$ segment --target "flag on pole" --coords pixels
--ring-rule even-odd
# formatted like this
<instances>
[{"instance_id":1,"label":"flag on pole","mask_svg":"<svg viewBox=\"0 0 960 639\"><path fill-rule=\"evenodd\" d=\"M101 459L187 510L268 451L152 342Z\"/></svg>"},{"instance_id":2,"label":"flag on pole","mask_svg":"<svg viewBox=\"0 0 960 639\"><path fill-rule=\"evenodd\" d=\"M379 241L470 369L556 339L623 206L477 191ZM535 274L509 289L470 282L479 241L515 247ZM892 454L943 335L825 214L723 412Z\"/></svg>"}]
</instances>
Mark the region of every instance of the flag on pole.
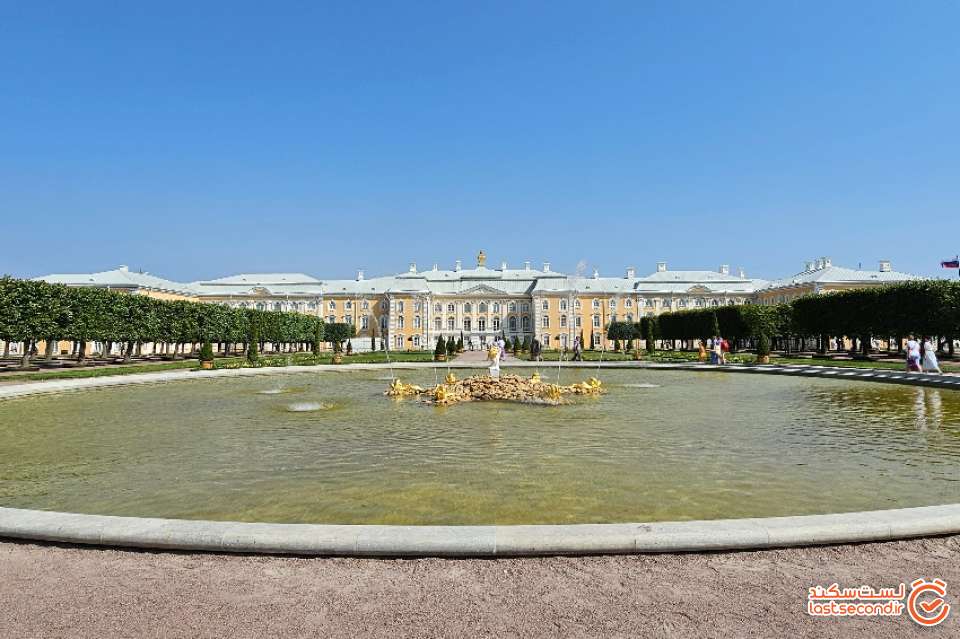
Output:
<instances>
[{"instance_id":1,"label":"flag on pole","mask_svg":"<svg viewBox=\"0 0 960 639\"><path fill-rule=\"evenodd\" d=\"M960 268L960 255L950 260L946 260L941 262L941 266L944 268Z\"/></svg>"}]
</instances>

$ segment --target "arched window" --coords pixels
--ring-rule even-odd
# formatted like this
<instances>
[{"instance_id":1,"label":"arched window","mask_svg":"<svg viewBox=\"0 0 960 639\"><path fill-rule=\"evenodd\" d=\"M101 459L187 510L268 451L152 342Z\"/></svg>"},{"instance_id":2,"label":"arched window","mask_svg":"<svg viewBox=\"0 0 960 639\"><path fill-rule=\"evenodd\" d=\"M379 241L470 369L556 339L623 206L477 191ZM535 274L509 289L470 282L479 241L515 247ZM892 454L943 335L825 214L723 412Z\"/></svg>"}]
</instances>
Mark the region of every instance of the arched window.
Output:
<instances>
[{"instance_id":1,"label":"arched window","mask_svg":"<svg viewBox=\"0 0 960 639\"><path fill-rule=\"evenodd\" d=\"M486 318L482 317L478 319L478 329L481 333L482 332L486 330Z\"/></svg>"},{"instance_id":2,"label":"arched window","mask_svg":"<svg viewBox=\"0 0 960 639\"><path fill-rule=\"evenodd\" d=\"M463 329L466 331L470 331L472 326L471 319L470 317L464 317L463 320Z\"/></svg>"},{"instance_id":3,"label":"arched window","mask_svg":"<svg viewBox=\"0 0 960 639\"><path fill-rule=\"evenodd\" d=\"M526 332L530 330L530 320L529 316L523 316L522 319L522 330Z\"/></svg>"},{"instance_id":4,"label":"arched window","mask_svg":"<svg viewBox=\"0 0 960 639\"><path fill-rule=\"evenodd\" d=\"M399 313L403 313L405 309L405 306L403 301L397 301L396 304L396 311Z\"/></svg>"},{"instance_id":5,"label":"arched window","mask_svg":"<svg viewBox=\"0 0 960 639\"><path fill-rule=\"evenodd\" d=\"M479 314L480 313L487 313L488 311L488 306L486 302L481 302L478 307Z\"/></svg>"},{"instance_id":6,"label":"arched window","mask_svg":"<svg viewBox=\"0 0 960 639\"><path fill-rule=\"evenodd\" d=\"M420 345L420 336L418 335L414 335L413 338L413 343L415 347L419 347Z\"/></svg>"},{"instance_id":7,"label":"arched window","mask_svg":"<svg viewBox=\"0 0 960 639\"><path fill-rule=\"evenodd\" d=\"M330 315L327 319L328 319L328 323L336 323L336 319L334 315Z\"/></svg>"},{"instance_id":8,"label":"arched window","mask_svg":"<svg viewBox=\"0 0 960 639\"><path fill-rule=\"evenodd\" d=\"M345 309L347 310L351 310L352 308L352 302L351 300L347 300L345 303Z\"/></svg>"},{"instance_id":9,"label":"arched window","mask_svg":"<svg viewBox=\"0 0 960 639\"><path fill-rule=\"evenodd\" d=\"M509 328L511 332L516 332L517 330L517 318L514 316L510 316L509 321Z\"/></svg>"},{"instance_id":10,"label":"arched window","mask_svg":"<svg viewBox=\"0 0 960 639\"><path fill-rule=\"evenodd\" d=\"M580 310L581 308L581 303L579 299L576 299L574 303L574 306L575 310Z\"/></svg>"},{"instance_id":11,"label":"arched window","mask_svg":"<svg viewBox=\"0 0 960 639\"><path fill-rule=\"evenodd\" d=\"M609 301L609 306L611 309L615 309L617 305L616 299L612 297Z\"/></svg>"},{"instance_id":12,"label":"arched window","mask_svg":"<svg viewBox=\"0 0 960 639\"><path fill-rule=\"evenodd\" d=\"M633 303L632 299L628 298L627 298L624 303L625 307L628 308L632 308L633 304Z\"/></svg>"},{"instance_id":13,"label":"arched window","mask_svg":"<svg viewBox=\"0 0 960 639\"><path fill-rule=\"evenodd\" d=\"M493 330L497 331L500 330L500 324L501 326L500 318L496 316L492 318L492 324Z\"/></svg>"},{"instance_id":14,"label":"arched window","mask_svg":"<svg viewBox=\"0 0 960 639\"><path fill-rule=\"evenodd\" d=\"M279 311L283 308L282 307L281 303L277 302L275 302L273 306L274 311Z\"/></svg>"},{"instance_id":15,"label":"arched window","mask_svg":"<svg viewBox=\"0 0 960 639\"><path fill-rule=\"evenodd\" d=\"M256 305L256 309L259 310L265 310L265 304L262 302L257 302Z\"/></svg>"},{"instance_id":16,"label":"arched window","mask_svg":"<svg viewBox=\"0 0 960 639\"><path fill-rule=\"evenodd\" d=\"M562 311L566 311L568 306L567 301L565 300L560 300L559 305L560 310Z\"/></svg>"},{"instance_id":17,"label":"arched window","mask_svg":"<svg viewBox=\"0 0 960 639\"><path fill-rule=\"evenodd\" d=\"M493 305L493 312L499 314L501 311L501 306L499 302L494 302Z\"/></svg>"},{"instance_id":18,"label":"arched window","mask_svg":"<svg viewBox=\"0 0 960 639\"><path fill-rule=\"evenodd\" d=\"M464 304L463 312L466 313L472 313L472 305L469 301Z\"/></svg>"},{"instance_id":19,"label":"arched window","mask_svg":"<svg viewBox=\"0 0 960 639\"><path fill-rule=\"evenodd\" d=\"M542 310L546 311L549 310L549 301L545 299L542 302L542 307L541 305Z\"/></svg>"},{"instance_id":20,"label":"arched window","mask_svg":"<svg viewBox=\"0 0 960 639\"><path fill-rule=\"evenodd\" d=\"M600 308L600 304L599 300L593 298L592 303L592 307L594 310L598 310Z\"/></svg>"},{"instance_id":21,"label":"arched window","mask_svg":"<svg viewBox=\"0 0 960 639\"><path fill-rule=\"evenodd\" d=\"M447 329L451 331L455 329L455 318L453 317L448 317L447 320Z\"/></svg>"},{"instance_id":22,"label":"arched window","mask_svg":"<svg viewBox=\"0 0 960 639\"><path fill-rule=\"evenodd\" d=\"M335 310L336 306L335 302L334 300L330 300L328 304L328 308L331 310Z\"/></svg>"},{"instance_id":23,"label":"arched window","mask_svg":"<svg viewBox=\"0 0 960 639\"><path fill-rule=\"evenodd\" d=\"M369 310L369 301L367 300L363 300L361 306L362 310Z\"/></svg>"}]
</instances>

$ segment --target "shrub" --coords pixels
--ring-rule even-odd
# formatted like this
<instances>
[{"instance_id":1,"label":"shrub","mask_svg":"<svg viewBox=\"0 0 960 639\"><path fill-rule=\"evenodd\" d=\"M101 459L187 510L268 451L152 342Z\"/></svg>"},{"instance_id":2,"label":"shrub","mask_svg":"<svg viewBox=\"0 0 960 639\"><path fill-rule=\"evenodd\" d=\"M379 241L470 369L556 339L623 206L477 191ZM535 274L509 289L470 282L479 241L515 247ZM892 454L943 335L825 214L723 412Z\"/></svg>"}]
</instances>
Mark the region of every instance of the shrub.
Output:
<instances>
[{"instance_id":1,"label":"shrub","mask_svg":"<svg viewBox=\"0 0 960 639\"><path fill-rule=\"evenodd\" d=\"M446 355L446 346L444 340L442 336L438 336L435 348L435 355L439 356L442 355Z\"/></svg>"},{"instance_id":2,"label":"shrub","mask_svg":"<svg viewBox=\"0 0 960 639\"><path fill-rule=\"evenodd\" d=\"M259 327L256 322L252 322L248 336L247 361L251 364L256 365L259 361L259 346L260 336Z\"/></svg>"},{"instance_id":3,"label":"shrub","mask_svg":"<svg viewBox=\"0 0 960 639\"><path fill-rule=\"evenodd\" d=\"M353 354L353 350L352 343L349 339L347 342L346 349L346 353L347 355L351 355Z\"/></svg>"},{"instance_id":4,"label":"shrub","mask_svg":"<svg viewBox=\"0 0 960 639\"><path fill-rule=\"evenodd\" d=\"M452 335L448 339L446 343L446 355L451 356L456 353L456 344Z\"/></svg>"},{"instance_id":5,"label":"shrub","mask_svg":"<svg viewBox=\"0 0 960 639\"><path fill-rule=\"evenodd\" d=\"M757 349L756 347L757 356L760 357L769 356L770 352L770 339L768 335L762 332L757 338Z\"/></svg>"},{"instance_id":6,"label":"shrub","mask_svg":"<svg viewBox=\"0 0 960 639\"><path fill-rule=\"evenodd\" d=\"M203 343L199 353L199 361L204 362L212 362L214 359L214 354L211 342L207 338Z\"/></svg>"},{"instance_id":7,"label":"shrub","mask_svg":"<svg viewBox=\"0 0 960 639\"><path fill-rule=\"evenodd\" d=\"M529 335L525 336L521 345L521 351L525 352L529 352L531 347L531 339Z\"/></svg>"}]
</instances>

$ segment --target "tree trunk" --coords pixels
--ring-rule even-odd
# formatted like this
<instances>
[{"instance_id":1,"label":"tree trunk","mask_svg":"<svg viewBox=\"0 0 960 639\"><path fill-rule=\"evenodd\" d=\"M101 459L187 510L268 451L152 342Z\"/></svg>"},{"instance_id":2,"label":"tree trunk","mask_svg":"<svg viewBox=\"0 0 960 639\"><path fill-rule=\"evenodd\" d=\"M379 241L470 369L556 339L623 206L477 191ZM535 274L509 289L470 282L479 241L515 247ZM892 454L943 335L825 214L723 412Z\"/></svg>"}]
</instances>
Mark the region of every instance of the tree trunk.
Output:
<instances>
[{"instance_id":1,"label":"tree trunk","mask_svg":"<svg viewBox=\"0 0 960 639\"><path fill-rule=\"evenodd\" d=\"M31 352L33 347L33 340L28 339L24 341L24 348L23 352L21 356L21 368L27 368L30 363Z\"/></svg>"},{"instance_id":2,"label":"tree trunk","mask_svg":"<svg viewBox=\"0 0 960 639\"><path fill-rule=\"evenodd\" d=\"M134 347L134 343L132 340L128 342L124 351L123 361L126 363L130 362L133 352Z\"/></svg>"},{"instance_id":3,"label":"tree trunk","mask_svg":"<svg viewBox=\"0 0 960 639\"><path fill-rule=\"evenodd\" d=\"M10 343L8 340L4 342L3 358L8 358L10 354Z\"/></svg>"},{"instance_id":4,"label":"tree trunk","mask_svg":"<svg viewBox=\"0 0 960 639\"><path fill-rule=\"evenodd\" d=\"M48 361L52 360L54 356L57 343L55 339L51 338L47 338L46 342L45 349L44 359Z\"/></svg>"},{"instance_id":5,"label":"tree trunk","mask_svg":"<svg viewBox=\"0 0 960 639\"><path fill-rule=\"evenodd\" d=\"M103 347L102 358L109 359L111 356L112 346L113 342L108 340L103 343Z\"/></svg>"},{"instance_id":6,"label":"tree trunk","mask_svg":"<svg viewBox=\"0 0 960 639\"><path fill-rule=\"evenodd\" d=\"M81 363L85 361L86 355L86 349L87 345L86 340L80 339L78 342L77 361Z\"/></svg>"}]
</instances>

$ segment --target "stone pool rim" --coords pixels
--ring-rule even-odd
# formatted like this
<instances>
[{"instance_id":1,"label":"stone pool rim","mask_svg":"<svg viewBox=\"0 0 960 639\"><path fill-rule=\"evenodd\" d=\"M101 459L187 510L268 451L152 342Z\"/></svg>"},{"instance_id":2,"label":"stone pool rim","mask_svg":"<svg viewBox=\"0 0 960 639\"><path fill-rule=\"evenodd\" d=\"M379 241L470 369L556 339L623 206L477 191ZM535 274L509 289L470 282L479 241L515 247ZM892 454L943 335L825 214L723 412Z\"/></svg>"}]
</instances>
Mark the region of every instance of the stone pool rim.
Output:
<instances>
[{"instance_id":1,"label":"stone pool rim","mask_svg":"<svg viewBox=\"0 0 960 639\"><path fill-rule=\"evenodd\" d=\"M752 550L797 546L876 542L960 533L960 503L898 509L780 517L616 524L415 526L257 523L111 516L8 508L0 506L0 539L8 539L155 550L366 557L500 557ZM390 369L387 364L348 364L337 366L300 366L202 371L174 371L22 383L0 386L0 399L87 389L205 378L294 373ZM892 370L792 365L728 366L634 362L606 362L601 367L782 374L960 389L960 377L945 375L909 375ZM464 364L405 363L392 365L394 370L429 368L478 368ZM512 362L505 367L550 367L551 363ZM564 363L569 368L598 368L596 362Z\"/></svg>"}]
</instances>

